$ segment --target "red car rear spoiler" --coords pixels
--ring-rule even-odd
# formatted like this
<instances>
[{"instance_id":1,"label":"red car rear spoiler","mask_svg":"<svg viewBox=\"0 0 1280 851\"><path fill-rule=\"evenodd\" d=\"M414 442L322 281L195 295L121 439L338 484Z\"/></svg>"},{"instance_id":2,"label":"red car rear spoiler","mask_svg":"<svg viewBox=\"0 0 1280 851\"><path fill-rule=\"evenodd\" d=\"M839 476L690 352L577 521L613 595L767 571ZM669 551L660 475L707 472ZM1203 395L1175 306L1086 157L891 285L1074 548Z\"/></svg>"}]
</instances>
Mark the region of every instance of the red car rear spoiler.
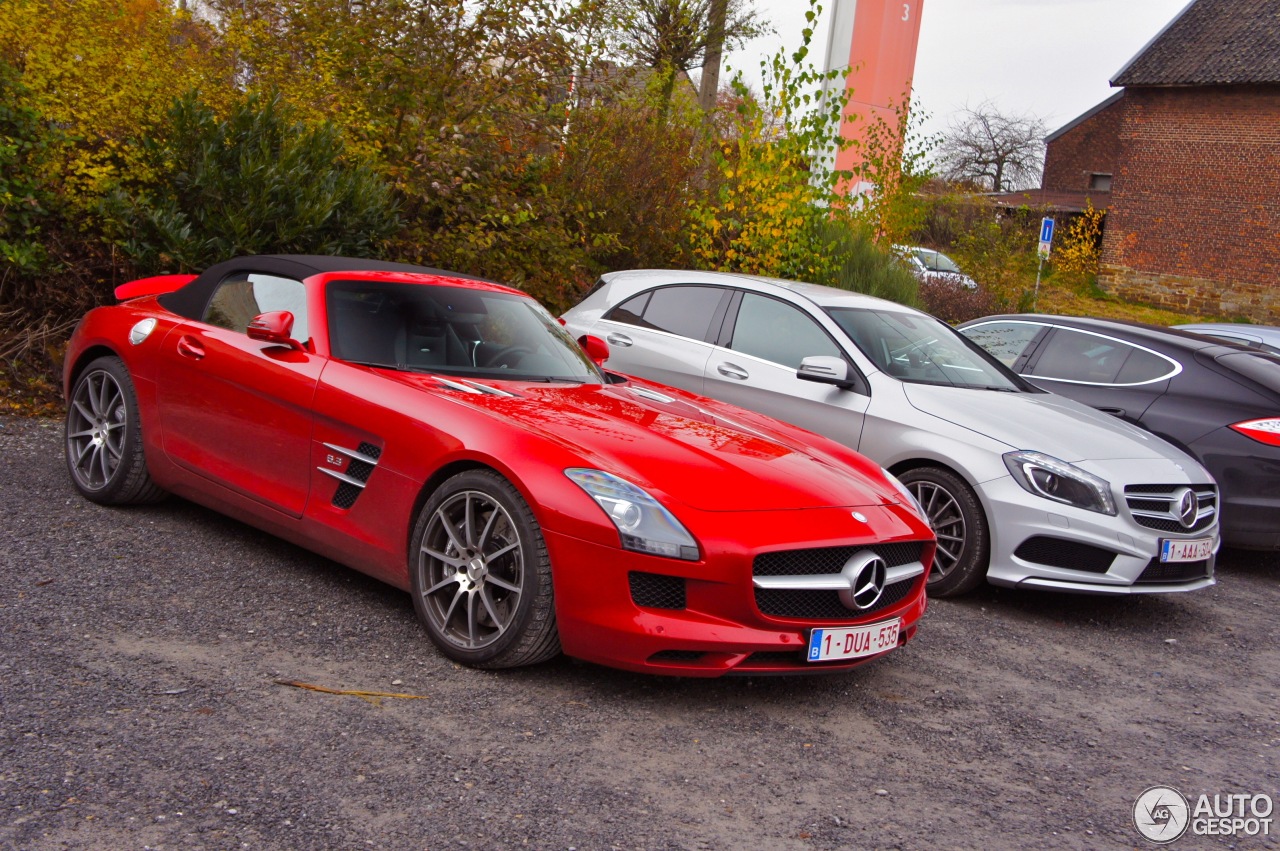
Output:
<instances>
[{"instance_id":1,"label":"red car rear spoiler","mask_svg":"<svg viewBox=\"0 0 1280 851\"><path fill-rule=\"evenodd\" d=\"M157 295L172 292L193 280L198 276L189 274L176 274L149 277L132 281L122 284L115 288L114 294L118 302L145 296Z\"/></svg>"}]
</instances>

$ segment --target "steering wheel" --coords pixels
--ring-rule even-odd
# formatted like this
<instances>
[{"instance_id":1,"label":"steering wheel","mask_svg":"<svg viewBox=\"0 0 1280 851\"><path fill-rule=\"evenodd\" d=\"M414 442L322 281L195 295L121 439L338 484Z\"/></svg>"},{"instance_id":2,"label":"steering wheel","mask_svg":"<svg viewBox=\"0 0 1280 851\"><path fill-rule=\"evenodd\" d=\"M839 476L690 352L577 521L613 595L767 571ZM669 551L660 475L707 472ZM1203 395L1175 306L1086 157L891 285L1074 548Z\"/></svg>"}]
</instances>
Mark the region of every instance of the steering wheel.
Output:
<instances>
[{"instance_id":1,"label":"steering wheel","mask_svg":"<svg viewBox=\"0 0 1280 851\"><path fill-rule=\"evenodd\" d=\"M500 365L505 366L514 366L518 363L519 359L525 355L533 354L533 350L530 347L522 345L511 345L500 349L486 359L484 366L491 367ZM507 358L516 356L514 362L506 363Z\"/></svg>"}]
</instances>

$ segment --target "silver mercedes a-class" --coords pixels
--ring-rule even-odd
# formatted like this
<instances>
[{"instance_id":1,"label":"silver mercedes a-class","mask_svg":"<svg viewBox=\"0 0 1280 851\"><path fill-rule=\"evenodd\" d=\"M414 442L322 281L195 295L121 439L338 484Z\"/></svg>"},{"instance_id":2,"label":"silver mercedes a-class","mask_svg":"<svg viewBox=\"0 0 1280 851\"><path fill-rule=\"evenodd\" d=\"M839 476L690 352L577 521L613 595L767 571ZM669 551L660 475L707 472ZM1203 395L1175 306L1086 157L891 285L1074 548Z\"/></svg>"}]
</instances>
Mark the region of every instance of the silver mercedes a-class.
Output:
<instances>
[{"instance_id":1,"label":"silver mercedes a-class","mask_svg":"<svg viewBox=\"0 0 1280 851\"><path fill-rule=\"evenodd\" d=\"M750 408L831 437L874 459L898 477L919 500L939 539L928 589L933 596L959 595L986 580L999 585L1100 594L1188 591L1212 585L1219 538L1216 483L1193 458L1155 436L1081 404L1034 387L938 319L895 303L828 287L746 275L664 270L637 270L606 273L579 304L561 317L575 337L589 334L609 343L608 367Z\"/></svg>"}]
</instances>

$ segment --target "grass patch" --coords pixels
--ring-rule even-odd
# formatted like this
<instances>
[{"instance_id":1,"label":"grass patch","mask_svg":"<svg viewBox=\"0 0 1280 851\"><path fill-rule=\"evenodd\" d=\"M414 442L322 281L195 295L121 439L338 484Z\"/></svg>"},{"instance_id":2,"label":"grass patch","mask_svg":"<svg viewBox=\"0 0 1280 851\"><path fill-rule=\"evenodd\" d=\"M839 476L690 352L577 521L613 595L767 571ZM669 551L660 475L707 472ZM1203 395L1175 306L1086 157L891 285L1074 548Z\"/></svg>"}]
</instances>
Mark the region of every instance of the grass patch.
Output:
<instances>
[{"instance_id":1,"label":"grass patch","mask_svg":"<svg viewBox=\"0 0 1280 851\"><path fill-rule=\"evenodd\" d=\"M1180 313L1143 304L1122 301L1096 290L1081 291L1074 288L1046 286L1042 283L1035 312L1046 314L1130 320L1163 326L1192 323L1232 321L1228 318Z\"/></svg>"}]
</instances>

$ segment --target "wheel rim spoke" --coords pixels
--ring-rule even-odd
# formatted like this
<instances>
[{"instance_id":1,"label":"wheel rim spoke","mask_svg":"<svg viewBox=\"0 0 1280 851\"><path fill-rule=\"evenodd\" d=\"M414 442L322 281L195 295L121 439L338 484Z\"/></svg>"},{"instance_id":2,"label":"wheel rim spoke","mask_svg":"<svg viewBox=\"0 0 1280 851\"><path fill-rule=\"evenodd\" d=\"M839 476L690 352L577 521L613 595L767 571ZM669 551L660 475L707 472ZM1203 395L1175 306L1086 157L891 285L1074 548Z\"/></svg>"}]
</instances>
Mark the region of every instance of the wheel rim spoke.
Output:
<instances>
[{"instance_id":1,"label":"wheel rim spoke","mask_svg":"<svg viewBox=\"0 0 1280 851\"><path fill-rule=\"evenodd\" d=\"M451 619L459 601L467 594L460 586L450 601L442 619L444 624L447 626Z\"/></svg>"},{"instance_id":2,"label":"wheel rim spoke","mask_svg":"<svg viewBox=\"0 0 1280 851\"><path fill-rule=\"evenodd\" d=\"M501 548L492 553L486 553L486 559L490 561L495 561L500 557L514 550L519 547L519 543L515 542Z\"/></svg>"},{"instance_id":3,"label":"wheel rim spoke","mask_svg":"<svg viewBox=\"0 0 1280 851\"><path fill-rule=\"evenodd\" d=\"M487 543L492 529L499 515L498 511L493 511L490 515L477 541L477 547L482 550Z\"/></svg>"},{"instance_id":4,"label":"wheel rim spoke","mask_svg":"<svg viewBox=\"0 0 1280 851\"><path fill-rule=\"evenodd\" d=\"M497 626L498 634L505 632L509 624L503 620L503 619L495 609L493 601L487 588L480 590L477 595L483 604L486 611L493 622Z\"/></svg>"},{"instance_id":5,"label":"wheel rim spoke","mask_svg":"<svg viewBox=\"0 0 1280 851\"><path fill-rule=\"evenodd\" d=\"M468 629L468 638L471 646L476 646L477 642L477 622L475 607L475 602L476 594L470 593L466 595L466 606Z\"/></svg>"},{"instance_id":6,"label":"wheel rim spoke","mask_svg":"<svg viewBox=\"0 0 1280 851\"><path fill-rule=\"evenodd\" d=\"M439 560L452 567L461 567L466 563L464 559L452 556L429 547L422 547L421 552L430 557Z\"/></svg>"},{"instance_id":7,"label":"wheel rim spoke","mask_svg":"<svg viewBox=\"0 0 1280 851\"><path fill-rule=\"evenodd\" d=\"M443 528L456 551L462 554L467 548L465 542L461 539L460 534L451 520L444 512L443 507L436 512L436 516L440 521Z\"/></svg>"},{"instance_id":8,"label":"wheel rim spoke","mask_svg":"<svg viewBox=\"0 0 1280 851\"><path fill-rule=\"evenodd\" d=\"M521 593L521 589L516 585L505 580L491 573L487 578L487 583L491 584L508 591L517 596Z\"/></svg>"},{"instance_id":9,"label":"wheel rim spoke","mask_svg":"<svg viewBox=\"0 0 1280 851\"><path fill-rule=\"evenodd\" d=\"M467 546L471 546L475 544L476 540L474 522L474 512L475 500L469 497L464 501L464 526L463 531Z\"/></svg>"}]
</instances>

